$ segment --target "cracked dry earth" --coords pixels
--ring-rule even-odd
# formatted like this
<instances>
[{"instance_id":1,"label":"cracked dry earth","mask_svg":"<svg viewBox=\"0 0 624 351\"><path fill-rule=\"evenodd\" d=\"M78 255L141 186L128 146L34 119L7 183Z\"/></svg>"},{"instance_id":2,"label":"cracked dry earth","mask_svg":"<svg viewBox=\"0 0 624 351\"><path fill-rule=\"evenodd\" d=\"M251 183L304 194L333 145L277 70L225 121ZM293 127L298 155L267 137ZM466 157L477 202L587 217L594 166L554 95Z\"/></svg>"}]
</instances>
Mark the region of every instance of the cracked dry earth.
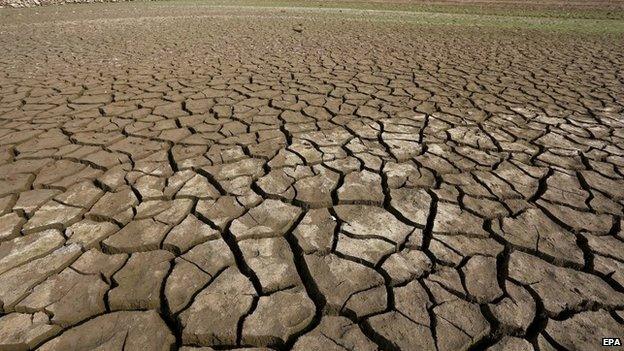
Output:
<instances>
[{"instance_id":1,"label":"cracked dry earth","mask_svg":"<svg viewBox=\"0 0 624 351\"><path fill-rule=\"evenodd\" d=\"M622 230L624 145L623 38L487 29L418 26L388 14L220 8L139 4L119 4L0 12L0 160L0 350L200 350L244 348L248 350L599 350L601 337L624 337L624 235Z\"/></svg>"}]
</instances>

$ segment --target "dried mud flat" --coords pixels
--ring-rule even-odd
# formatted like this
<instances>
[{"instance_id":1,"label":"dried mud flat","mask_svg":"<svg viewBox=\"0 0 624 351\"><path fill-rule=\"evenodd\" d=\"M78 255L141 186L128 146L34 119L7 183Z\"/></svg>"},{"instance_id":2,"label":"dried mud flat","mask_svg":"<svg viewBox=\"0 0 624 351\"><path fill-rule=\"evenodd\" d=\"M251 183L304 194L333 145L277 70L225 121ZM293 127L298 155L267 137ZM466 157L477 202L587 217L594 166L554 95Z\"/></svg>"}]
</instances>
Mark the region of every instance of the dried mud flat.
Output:
<instances>
[{"instance_id":1,"label":"dried mud flat","mask_svg":"<svg viewBox=\"0 0 624 351\"><path fill-rule=\"evenodd\" d=\"M417 14L344 10L242 8L140 3L0 11L0 350L202 350L243 348L247 350L596 350L603 337L624 337L624 237L622 222L624 198L624 42L621 35L421 25Z\"/></svg>"}]
</instances>

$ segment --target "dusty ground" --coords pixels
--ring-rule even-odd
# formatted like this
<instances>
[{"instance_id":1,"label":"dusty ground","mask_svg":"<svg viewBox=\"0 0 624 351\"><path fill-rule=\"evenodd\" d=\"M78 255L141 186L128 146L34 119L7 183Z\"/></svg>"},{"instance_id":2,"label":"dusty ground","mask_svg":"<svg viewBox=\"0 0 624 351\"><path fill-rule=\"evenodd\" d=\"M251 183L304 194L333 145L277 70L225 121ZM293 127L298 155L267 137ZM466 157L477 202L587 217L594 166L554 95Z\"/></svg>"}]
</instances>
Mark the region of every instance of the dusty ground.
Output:
<instances>
[{"instance_id":1,"label":"dusty ground","mask_svg":"<svg viewBox=\"0 0 624 351\"><path fill-rule=\"evenodd\" d=\"M88 5L0 11L0 350L201 350L238 348L287 350L598 350L603 337L624 337L624 71L624 44L621 21L604 19L514 18L393 11L208 6L190 2Z\"/></svg>"}]
</instances>

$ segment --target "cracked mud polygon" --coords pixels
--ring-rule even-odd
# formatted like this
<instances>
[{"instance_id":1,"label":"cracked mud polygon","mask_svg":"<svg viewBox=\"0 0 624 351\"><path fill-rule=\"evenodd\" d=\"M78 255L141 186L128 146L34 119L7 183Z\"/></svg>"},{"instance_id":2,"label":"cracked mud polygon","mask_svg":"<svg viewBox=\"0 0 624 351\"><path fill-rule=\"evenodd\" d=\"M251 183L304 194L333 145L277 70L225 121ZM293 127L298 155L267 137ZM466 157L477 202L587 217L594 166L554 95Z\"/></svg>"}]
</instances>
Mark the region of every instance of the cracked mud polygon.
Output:
<instances>
[{"instance_id":1,"label":"cracked mud polygon","mask_svg":"<svg viewBox=\"0 0 624 351\"><path fill-rule=\"evenodd\" d=\"M489 16L361 9L213 5L193 2L69 5L0 11L0 350L484 350L600 350L602 337L624 337L624 43L621 19L555 19L517 16L501 22L498 14Z\"/></svg>"}]
</instances>

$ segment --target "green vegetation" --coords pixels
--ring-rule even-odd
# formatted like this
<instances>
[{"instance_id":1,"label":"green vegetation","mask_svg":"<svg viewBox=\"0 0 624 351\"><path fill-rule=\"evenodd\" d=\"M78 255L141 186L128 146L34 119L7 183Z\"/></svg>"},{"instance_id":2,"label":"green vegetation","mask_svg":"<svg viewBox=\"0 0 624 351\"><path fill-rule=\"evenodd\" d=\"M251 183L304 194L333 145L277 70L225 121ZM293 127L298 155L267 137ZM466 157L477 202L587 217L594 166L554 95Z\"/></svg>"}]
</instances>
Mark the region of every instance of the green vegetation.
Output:
<instances>
[{"instance_id":1,"label":"green vegetation","mask_svg":"<svg viewBox=\"0 0 624 351\"><path fill-rule=\"evenodd\" d=\"M578 19L601 19L624 20L624 3L615 3L611 5L592 5L590 1L582 5L574 5L570 4L558 5L544 3L537 1L520 4L504 3L447 3L423 1L410 3L389 1L343 0L331 0L327 1L317 0L213 0L207 2L213 5L234 6L292 7L321 8L341 8L371 10L383 10L417 12L477 15L486 15L527 17Z\"/></svg>"},{"instance_id":2,"label":"green vegetation","mask_svg":"<svg viewBox=\"0 0 624 351\"><path fill-rule=\"evenodd\" d=\"M395 3L378 1L313 1L297 0L292 1L276 0L211 0L207 1L189 0L175 0L176 3L182 2L202 6L245 7L262 8L303 9L313 11L322 11L328 15L338 14L344 19L355 18L378 22L387 21L427 25L483 27L487 28L544 30L585 33L624 33L624 10L615 10L607 8L597 8L587 7L577 8L569 6L556 7L528 3L524 6L509 4L494 4L480 5ZM160 4L169 4L169 2L160 2Z\"/></svg>"}]
</instances>

